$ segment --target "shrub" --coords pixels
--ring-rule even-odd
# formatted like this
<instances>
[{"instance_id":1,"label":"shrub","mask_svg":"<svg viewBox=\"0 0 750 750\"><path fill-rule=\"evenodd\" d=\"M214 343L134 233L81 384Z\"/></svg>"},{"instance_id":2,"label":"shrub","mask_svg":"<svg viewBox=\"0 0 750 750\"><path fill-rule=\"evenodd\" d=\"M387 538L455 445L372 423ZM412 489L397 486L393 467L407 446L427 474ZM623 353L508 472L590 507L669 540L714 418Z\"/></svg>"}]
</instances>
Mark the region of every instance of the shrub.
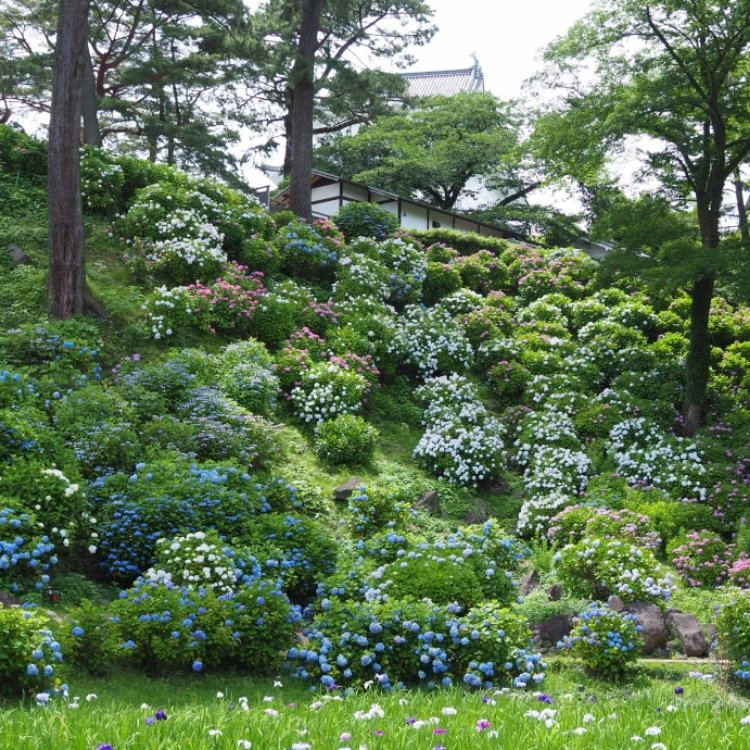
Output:
<instances>
[{"instance_id":1,"label":"shrub","mask_svg":"<svg viewBox=\"0 0 750 750\"><path fill-rule=\"evenodd\" d=\"M460 289L463 283L459 273L450 263L429 261L426 267L425 276L423 283L423 297L426 304L432 305Z\"/></svg>"},{"instance_id":2,"label":"shrub","mask_svg":"<svg viewBox=\"0 0 750 750\"><path fill-rule=\"evenodd\" d=\"M125 216L115 223L115 231L133 247L136 263L144 258L153 270L174 282L180 283L215 277L220 263L239 257L244 238L266 229L267 221L257 202L240 193L208 180L193 180L183 173L173 171L168 180L164 180L140 189Z\"/></svg>"},{"instance_id":3,"label":"shrub","mask_svg":"<svg viewBox=\"0 0 750 750\"><path fill-rule=\"evenodd\" d=\"M673 564L691 587L708 586L714 587L722 585L728 577L734 551L733 545L729 545L716 534L708 531L692 531L681 537L676 538L669 544L667 551Z\"/></svg>"},{"instance_id":4,"label":"shrub","mask_svg":"<svg viewBox=\"0 0 750 750\"><path fill-rule=\"evenodd\" d=\"M352 202L342 206L332 219L343 233L347 240L352 240L358 237L370 237L376 240L383 240L389 237L395 232L399 225L398 217L374 203L360 202Z\"/></svg>"},{"instance_id":5,"label":"shrub","mask_svg":"<svg viewBox=\"0 0 750 750\"><path fill-rule=\"evenodd\" d=\"M235 594L218 595L209 589L194 589L177 586L164 579L141 579L115 603L115 614L120 620L120 631L128 662L156 674L177 670L227 669L237 665L255 674L272 674L280 667L284 651L292 644L293 622L298 619L285 596L270 584L259 582L244 587Z\"/></svg>"},{"instance_id":6,"label":"shrub","mask_svg":"<svg viewBox=\"0 0 750 750\"><path fill-rule=\"evenodd\" d=\"M354 536L366 539L375 533L387 529L403 529L412 506L406 502L394 491L384 488L362 484L351 495L347 504L347 512L349 527Z\"/></svg>"},{"instance_id":7,"label":"shrub","mask_svg":"<svg viewBox=\"0 0 750 750\"><path fill-rule=\"evenodd\" d=\"M547 533L553 519L566 508L576 503L577 499L563 493L551 492L547 494L539 494L524 501L519 514L517 524L518 533L525 538L535 537L544 537Z\"/></svg>"},{"instance_id":8,"label":"shrub","mask_svg":"<svg viewBox=\"0 0 750 750\"><path fill-rule=\"evenodd\" d=\"M447 686L463 681L472 686L492 687L513 682L518 687L542 681L544 665L537 655L529 654L521 647L527 639L525 620L491 602L481 606L464 617L456 617L453 607L441 608L430 603L396 599L388 601L365 602L355 607L341 601L324 601L322 612L305 631L307 643L289 650L288 658L302 679L314 679L326 687L366 684L371 679L386 690L410 685Z\"/></svg>"},{"instance_id":9,"label":"shrub","mask_svg":"<svg viewBox=\"0 0 750 750\"><path fill-rule=\"evenodd\" d=\"M5 361L12 365L29 365L31 371L40 381L36 389L41 385L51 398L57 398L69 389L80 387L92 380L101 380L102 368L99 358L99 346L98 331L92 326L75 321L60 321L42 324L26 324L5 332L1 340Z\"/></svg>"},{"instance_id":10,"label":"shrub","mask_svg":"<svg viewBox=\"0 0 750 750\"><path fill-rule=\"evenodd\" d=\"M254 412L262 414L271 414L275 409L279 391L279 381L273 371L273 359L263 344L252 339L232 344L225 349L219 357L221 374L219 382L223 391L242 406Z\"/></svg>"},{"instance_id":11,"label":"shrub","mask_svg":"<svg viewBox=\"0 0 750 750\"><path fill-rule=\"evenodd\" d=\"M502 409L521 400L531 379L531 373L524 367L518 363L502 360L489 369L487 375L492 392L498 400Z\"/></svg>"},{"instance_id":12,"label":"shrub","mask_svg":"<svg viewBox=\"0 0 750 750\"><path fill-rule=\"evenodd\" d=\"M122 367L118 369L115 382L129 394L136 392L139 398L145 398L146 393L151 394L155 400L169 410L174 410L186 399L188 392L197 385L197 378L183 362L177 359L145 365L141 365L140 360L123 363Z\"/></svg>"},{"instance_id":13,"label":"shrub","mask_svg":"<svg viewBox=\"0 0 750 750\"><path fill-rule=\"evenodd\" d=\"M47 623L41 615L15 608L6 608L0 605L0 673L4 677L0 683L0 693L15 697L24 691L35 692L50 690L54 686L56 664L62 660L60 645L53 637Z\"/></svg>"},{"instance_id":14,"label":"shrub","mask_svg":"<svg viewBox=\"0 0 750 750\"><path fill-rule=\"evenodd\" d=\"M315 451L321 459L331 464L367 464L371 461L379 436L378 430L360 417L349 414L342 414L330 420L322 421L316 430Z\"/></svg>"},{"instance_id":15,"label":"shrub","mask_svg":"<svg viewBox=\"0 0 750 750\"><path fill-rule=\"evenodd\" d=\"M684 439L669 436L642 417L619 422L611 431L608 449L617 467L618 473L624 475L631 485L654 486L663 489L675 499L693 501L706 499L706 489L703 482L706 471L701 454L696 445Z\"/></svg>"},{"instance_id":16,"label":"shrub","mask_svg":"<svg viewBox=\"0 0 750 750\"><path fill-rule=\"evenodd\" d=\"M81 151L80 169L81 185L81 191L84 207L91 212L106 214L111 214L119 209L121 205L121 194L125 179L123 169L115 157L101 149L90 146L84 146Z\"/></svg>"},{"instance_id":17,"label":"shrub","mask_svg":"<svg viewBox=\"0 0 750 750\"><path fill-rule=\"evenodd\" d=\"M246 521L234 527L233 538L241 556L245 547L271 578L279 578L285 591L294 601L307 600L314 591L317 580L334 571L336 563L337 544L332 535L321 522L295 514L268 513Z\"/></svg>"},{"instance_id":18,"label":"shrub","mask_svg":"<svg viewBox=\"0 0 750 750\"><path fill-rule=\"evenodd\" d=\"M427 264L423 252L401 238L383 240L379 243L375 251L382 262L390 272L388 280L390 291L390 301L394 304L403 304L418 302L422 299L422 288L426 273Z\"/></svg>"},{"instance_id":19,"label":"shrub","mask_svg":"<svg viewBox=\"0 0 750 750\"><path fill-rule=\"evenodd\" d=\"M279 269L281 260L279 249L267 238L257 234L244 239L241 249L236 259L243 265L255 272L261 272L267 275L275 274Z\"/></svg>"},{"instance_id":20,"label":"shrub","mask_svg":"<svg viewBox=\"0 0 750 750\"><path fill-rule=\"evenodd\" d=\"M486 250L500 254L506 251L513 252L517 249L507 241L498 237L487 236L472 232L466 232L445 228L438 228L427 230L409 230L408 234L427 245L441 243L455 249L463 255L469 255L480 250Z\"/></svg>"},{"instance_id":21,"label":"shrub","mask_svg":"<svg viewBox=\"0 0 750 750\"><path fill-rule=\"evenodd\" d=\"M586 488L591 467L591 460L584 451L551 445L538 445L531 455L529 463L523 474L524 489L529 496L544 496L557 493L572 495L581 495Z\"/></svg>"},{"instance_id":22,"label":"shrub","mask_svg":"<svg viewBox=\"0 0 750 750\"><path fill-rule=\"evenodd\" d=\"M241 559L234 550L224 543L215 531L211 530L207 532L200 531L169 539L157 539L154 567L147 572L145 577L152 579L167 578L182 587L211 589L220 594L226 594L234 591L241 585L261 578L260 567L253 558Z\"/></svg>"},{"instance_id":23,"label":"shrub","mask_svg":"<svg viewBox=\"0 0 750 750\"><path fill-rule=\"evenodd\" d=\"M485 250L481 250L471 255L465 256L458 259L455 265L461 277L464 286L474 291L485 294L491 291L504 289L508 284L508 271L504 263L491 252Z\"/></svg>"},{"instance_id":24,"label":"shrub","mask_svg":"<svg viewBox=\"0 0 750 750\"><path fill-rule=\"evenodd\" d=\"M490 417L485 407L478 399L474 386L459 374L443 377L429 378L417 393L420 398L430 402L425 414L426 431L412 454L431 470L453 483L476 486L480 482L498 474L504 465L504 427L497 419Z\"/></svg>"},{"instance_id":25,"label":"shrub","mask_svg":"<svg viewBox=\"0 0 750 750\"><path fill-rule=\"evenodd\" d=\"M250 334L273 349L280 347L293 331L300 327L300 322L308 306L313 301L312 294L290 281L277 284L266 295L261 298L260 303L256 309L250 322Z\"/></svg>"},{"instance_id":26,"label":"shrub","mask_svg":"<svg viewBox=\"0 0 750 750\"><path fill-rule=\"evenodd\" d=\"M735 676L745 684L750 680L750 590L730 588L725 591L718 613L716 624L719 635L719 645L725 656L733 660L738 668L735 672Z\"/></svg>"},{"instance_id":27,"label":"shrub","mask_svg":"<svg viewBox=\"0 0 750 750\"><path fill-rule=\"evenodd\" d=\"M558 648L569 650L576 656L582 659L586 667L594 673L608 679L620 679L631 664L636 662L642 647L641 630L634 615L625 613L621 614L599 604L593 604L575 619L572 633L558 644Z\"/></svg>"},{"instance_id":28,"label":"shrub","mask_svg":"<svg viewBox=\"0 0 750 750\"><path fill-rule=\"evenodd\" d=\"M453 684L452 678L447 674L449 633L446 625L448 614L445 609L428 603L411 601L365 602L353 607L347 602L323 601L323 610L305 631L307 642L302 646L289 649L288 658L298 676L304 679L312 678L327 688L333 685L360 685L372 679L387 690L396 686L422 684Z\"/></svg>"},{"instance_id":29,"label":"shrub","mask_svg":"<svg viewBox=\"0 0 750 750\"><path fill-rule=\"evenodd\" d=\"M343 300L367 296L383 301L387 300L390 295L389 272L385 265L376 258L370 257L360 252L354 252L350 248L340 262L336 270L336 281L333 287L333 292L335 300Z\"/></svg>"},{"instance_id":30,"label":"shrub","mask_svg":"<svg viewBox=\"0 0 750 750\"><path fill-rule=\"evenodd\" d=\"M248 273L248 268L237 263L231 262L221 268L219 278L209 284L197 282L186 287L193 324L201 330L213 333L220 332L240 334L249 328L249 323L266 291L263 281L263 274L259 272Z\"/></svg>"},{"instance_id":31,"label":"shrub","mask_svg":"<svg viewBox=\"0 0 750 750\"><path fill-rule=\"evenodd\" d=\"M154 289L143 306L149 324L152 337L158 341L173 336L177 331L189 329L193 322L191 293L183 286L169 288L165 286L161 286Z\"/></svg>"},{"instance_id":32,"label":"shrub","mask_svg":"<svg viewBox=\"0 0 750 750\"><path fill-rule=\"evenodd\" d=\"M54 553L55 547L50 541L49 537L40 532L35 519L31 514L17 511L9 507L3 507L3 499L0 497L0 590L4 589L16 593L20 593L32 588L40 590L48 586L52 567L57 563L57 557Z\"/></svg>"},{"instance_id":33,"label":"shrub","mask_svg":"<svg viewBox=\"0 0 750 750\"><path fill-rule=\"evenodd\" d=\"M687 531L706 529L717 530L719 522L710 506L698 503L685 503L663 499L658 491L653 491L649 493L626 495L624 502L626 508L648 516L662 540L667 541ZM657 496L652 501L649 496Z\"/></svg>"},{"instance_id":34,"label":"shrub","mask_svg":"<svg viewBox=\"0 0 750 750\"><path fill-rule=\"evenodd\" d=\"M571 617L579 613L588 606L589 602L585 599L565 596L556 600L549 599L548 592L543 589L536 589L523 597L522 601L513 606L513 610L523 615L532 627L550 618L560 616Z\"/></svg>"},{"instance_id":35,"label":"shrub","mask_svg":"<svg viewBox=\"0 0 750 750\"><path fill-rule=\"evenodd\" d=\"M13 498L22 511L28 513L42 533L47 535L65 549L71 544L84 541L83 535L88 529L88 507L81 485L82 481L66 469L67 474L58 469L48 468L47 464L36 460L16 460L3 470L0 480L0 494Z\"/></svg>"},{"instance_id":36,"label":"shrub","mask_svg":"<svg viewBox=\"0 0 750 750\"><path fill-rule=\"evenodd\" d=\"M184 403L179 407L178 412L183 421L168 417L156 418L144 427L144 435L151 438L163 449L172 449L201 460L215 460L236 459L246 466L264 466L277 454L279 446L274 439L275 427L262 417L253 414L222 394L219 390L211 388L199 388L189 392Z\"/></svg>"},{"instance_id":37,"label":"shrub","mask_svg":"<svg viewBox=\"0 0 750 750\"><path fill-rule=\"evenodd\" d=\"M405 308L404 314L399 320L395 334L388 348L389 352L399 357L402 362L418 369L421 375L430 376L438 373L464 370L471 366L473 359L473 348L462 332L459 326L449 313L439 308L423 308L415 306Z\"/></svg>"},{"instance_id":38,"label":"shrub","mask_svg":"<svg viewBox=\"0 0 750 750\"><path fill-rule=\"evenodd\" d=\"M662 541L648 516L624 509L614 510L578 505L568 507L550 519L546 537L556 545L574 544L586 537L594 537L608 539L617 538L631 540L639 546L658 552L661 548Z\"/></svg>"},{"instance_id":39,"label":"shrub","mask_svg":"<svg viewBox=\"0 0 750 750\"><path fill-rule=\"evenodd\" d=\"M291 398L296 415L304 422L317 424L343 414L349 414L360 410L368 388L367 380L358 373L338 366L332 363L316 363L301 373L300 384L292 389Z\"/></svg>"},{"instance_id":40,"label":"shrub","mask_svg":"<svg viewBox=\"0 0 750 750\"><path fill-rule=\"evenodd\" d=\"M734 586L745 589L750 588L750 558L742 557L734 562L730 568L728 574L728 583Z\"/></svg>"},{"instance_id":41,"label":"shrub","mask_svg":"<svg viewBox=\"0 0 750 750\"><path fill-rule=\"evenodd\" d=\"M106 674L113 665L117 657L119 644L117 623L100 605L85 600L82 604L66 613L68 620L62 628L60 639L66 662L72 666L94 675Z\"/></svg>"},{"instance_id":42,"label":"shrub","mask_svg":"<svg viewBox=\"0 0 750 750\"><path fill-rule=\"evenodd\" d=\"M465 485L476 486L481 482L498 475L504 466L503 454L505 429L496 418L486 417L473 423L465 423L461 414L445 415L444 417L429 423L414 452L415 458L432 471L451 482Z\"/></svg>"},{"instance_id":43,"label":"shrub","mask_svg":"<svg viewBox=\"0 0 750 750\"><path fill-rule=\"evenodd\" d=\"M573 545L568 545L555 555L556 569L566 589L574 595L602 600L613 594L628 602L642 599L655 602L668 601L675 586L671 574L665 574L652 552L620 540L606 540L585 538Z\"/></svg>"},{"instance_id":44,"label":"shrub","mask_svg":"<svg viewBox=\"0 0 750 750\"><path fill-rule=\"evenodd\" d=\"M33 138L27 135L23 131L7 125L0 125L0 170L14 176L19 175L27 179L32 178L46 178L48 157L47 143Z\"/></svg>"},{"instance_id":45,"label":"shrub","mask_svg":"<svg viewBox=\"0 0 750 750\"><path fill-rule=\"evenodd\" d=\"M325 279L330 278L336 266L340 252L340 242L325 237L323 233L314 226L308 225L301 221L296 220L279 229L274 242L279 249L282 269L293 276L314 279Z\"/></svg>"},{"instance_id":46,"label":"shrub","mask_svg":"<svg viewBox=\"0 0 750 750\"><path fill-rule=\"evenodd\" d=\"M387 563L374 571L367 580L370 596L377 592L383 597L392 599L418 601L426 599L436 604L445 605L456 603L462 611L479 603L484 597L479 578L472 565L459 556L447 550L442 552L432 550L429 552L412 552L393 562Z\"/></svg>"},{"instance_id":47,"label":"shrub","mask_svg":"<svg viewBox=\"0 0 750 750\"><path fill-rule=\"evenodd\" d=\"M526 618L501 606L498 602L489 601L478 605L471 609L451 627L452 653L456 675L461 677L462 682L471 687L489 688L496 684L506 683L520 672L514 681L514 687L526 687L528 683L539 684L544 678L545 665L535 656L523 654L521 661L522 667L518 671L516 661L529 643L531 635Z\"/></svg>"},{"instance_id":48,"label":"shrub","mask_svg":"<svg viewBox=\"0 0 750 750\"><path fill-rule=\"evenodd\" d=\"M238 524L281 503L272 493L275 485L263 485L244 470L231 463L211 463L197 464L187 460L160 457L157 461L136 465L134 473L120 473L98 479L91 485L91 499L98 520L101 561L113 579L131 581L153 564L157 540L191 532L212 529L229 538L236 533Z\"/></svg>"}]
</instances>

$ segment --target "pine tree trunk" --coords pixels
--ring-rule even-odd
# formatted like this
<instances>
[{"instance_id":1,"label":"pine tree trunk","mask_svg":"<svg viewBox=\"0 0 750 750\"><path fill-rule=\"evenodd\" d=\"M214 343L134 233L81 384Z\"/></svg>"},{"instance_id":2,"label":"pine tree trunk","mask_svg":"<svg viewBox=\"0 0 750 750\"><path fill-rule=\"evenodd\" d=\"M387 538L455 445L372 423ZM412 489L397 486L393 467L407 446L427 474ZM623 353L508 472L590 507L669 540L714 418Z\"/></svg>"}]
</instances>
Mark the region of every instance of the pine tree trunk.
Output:
<instances>
[{"instance_id":1,"label":"pine tree trunk","mask_svg":"<svg viewBox=\"0 0 750 750\"><path fill-rule=\"evenodd\" d=\"M284 118L285 143L284 158L282 173L282 177L290 177L293 168L292 147L292 134L291 97L287 94L287 104L288 110Z\"/></svg>"},{"instance_id":2,"label":"pine tree trunk","mask_svg":"<svg viewBox=\"0 0 750 750\"><path fill-rule=\"evenodd\" d=\"M291 110L291 155L292 163L290 193L290 209L306 221L312 222L312 214L310 190L313 154L314 81L314 66L320 20L325 0L305 0L303 10L297 54L290 76Z\"/></svg>"},{"instance_id":3,"label":"pine tree trunk","mask_svg":"<svg viewBox=\"0 0 750 750\"><path fill-rule=\"evenodd\" d=\"M84 246L85 241L80 184L79 145L80 137L82 86L84 78L84 58L82 52L87 44L87 37L89 0L60 0L53 79L49 137L49 241L48 299L51 316L60 319L66 319L84 312L86 301Z\"/></svg>"},{"instance_id":4,"label":"pine tree trunk","mask_svg":"<svg viewBox=\"0 0 750 750\"><path fill-rule=\"evenodd\" d=\"M83 144L101 148L103 144L98 118L97 84L91 59L88 49L88 45L85 45L83 50L84 76L82 93Z\"/></svg>"},{"instance_id":5,"label":"pine tree trunk","mask_svg":"<svg viewBox=\"0 0 750 750\"><path fill-rule=\"evenodd\" d=\"M684 435L694 436L702 424L705 406L705 401L710 369L710 354L709 319L714 287L714 276L708 276L695 281L691 293L690 343L687 361L687 377L685 397L685 412Z\"/></svg>"}]
</instances>

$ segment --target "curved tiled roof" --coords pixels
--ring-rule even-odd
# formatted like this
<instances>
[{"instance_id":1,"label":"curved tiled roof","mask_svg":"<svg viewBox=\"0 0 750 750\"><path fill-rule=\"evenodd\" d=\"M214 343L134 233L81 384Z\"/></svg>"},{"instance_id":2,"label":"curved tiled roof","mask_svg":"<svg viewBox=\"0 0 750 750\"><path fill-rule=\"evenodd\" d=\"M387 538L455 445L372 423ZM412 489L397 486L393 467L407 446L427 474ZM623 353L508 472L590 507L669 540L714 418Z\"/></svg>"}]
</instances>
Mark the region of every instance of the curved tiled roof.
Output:
<instances>
[{"instance_id":1,"label":"curved tiled roof","mask_svg":"<svg viewBox=\"0 0 750 750\"><path fill-rule=\"evenodd\" d=\"M478 64L469 68L452 70L407 73L402 74L408 84L408 96L420 98L439 95L450 96L467 91L484 91L484 81L482 71Z\"/></svg>"}]
</instances>

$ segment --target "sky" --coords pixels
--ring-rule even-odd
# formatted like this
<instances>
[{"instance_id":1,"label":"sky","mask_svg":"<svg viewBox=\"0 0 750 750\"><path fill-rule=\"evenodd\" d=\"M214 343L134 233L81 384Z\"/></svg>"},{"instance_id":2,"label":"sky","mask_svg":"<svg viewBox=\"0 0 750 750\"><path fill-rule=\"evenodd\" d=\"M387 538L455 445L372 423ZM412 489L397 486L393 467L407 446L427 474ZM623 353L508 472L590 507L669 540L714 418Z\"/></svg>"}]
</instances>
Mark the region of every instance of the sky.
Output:
<instances>
[{"instance_id":1,"label":"sky","mask_svg":"<svg viewBox=\"0 0 750 750\"><path fill-rule=\"evenodd\" d=\"M485 88L502 99L516 98L520 93L523 81L539 70L541 51L552 40L565 33L572 24L588 12L593 4L591 0L472 0L427 0L435 12L434 20L439 30L428 45L413 50L418 62L408 70L417 71L470 67L472 53L476 54L485 76Z\"/></svg>"}]
</instances>

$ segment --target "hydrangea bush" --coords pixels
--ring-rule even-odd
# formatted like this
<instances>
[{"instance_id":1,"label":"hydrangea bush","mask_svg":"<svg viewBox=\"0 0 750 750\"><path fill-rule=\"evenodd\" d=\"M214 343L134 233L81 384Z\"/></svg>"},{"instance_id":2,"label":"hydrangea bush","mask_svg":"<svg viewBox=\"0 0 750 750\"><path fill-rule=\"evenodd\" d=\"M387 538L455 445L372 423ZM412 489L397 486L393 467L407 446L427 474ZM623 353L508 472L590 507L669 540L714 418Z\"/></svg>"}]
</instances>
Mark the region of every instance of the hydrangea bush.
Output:
<instances>
[{"instance_id":1,"label":"hydrangea bush","mask_svg":"<svg viewBox=\"0 0 750 750\"><path fill-rule=\"evenodd\" d=\"M379 436L378 430L360 417L349 414L342 414L319 424L316 431L315 444L315 451L320 458L331 464L366 464L371 461Z\"/></svg>"},{"instance_id":2,"label":"hydrangea bush","mask_svg":"<svg viewBox=\"0 0 750 750\"><path fill-rule=\"evenodd\" d=\"M473 349L456 322L447 312L438 308L424 308L409 305L399 319L398 326L389 347L389 352L399 357L403 363L415 367L424 378L440 373L446 373L468 369L473 362Z\"/></svg>"},{"instance_id":3,"label":"hydrangea bush","mask_svg":"<svg viewBox=\"0 0 750 750\"><path fill-rule=\"evenodd\" d=\"M682 438L668 436L644 418L640 417L617 424L610 433L609 450L618 470L632 485L653 486L664 489L675 499L691 501L705 500L707 496L705 484L706 469L700 452L695 444Z\"/></svg>"},{"instance_id":4,"label":"hydrangea bush","mask_svg":"<svg viewBox=\"0 0 750 750\"><path fill-rule=\"evenodd\" d=\"M284 651L292 644L294 625L299 619L299 613L291 607L285 595L272 584L261 581L241 587L236 592L220 595L210 589L179 586L166 577L138 580L132 588L123 592L113 608L120 624L121 647L129 663L156 675L177 670L197 672L238 666L258 675L274 674L282 663Z\"/></svg>"},{"instance_id":5,"label":"hydrangea bush","mask_svg":"<svg viewBox=\"0 0 750 750\"><path fill-rule=\"evenodd\" d=\"M635 616L627 613L619 613L599 604L593 604L574 619L572 633L557 644L558 649L570 651L573 655L582 659L586 667L594 673L608 679L620 679L631 665L636 662L642 647L641 629Z\"/></svg>"},{"instance_id":6,"label":"hydrangea bush","mask_svg":"<svg viewBox=\"0 0 750 750\"><path fill-rule=\"evenodd\" d=\"M291 399L295 413L305 423L317 424L344 414L350 414L361 410L364 398L368 390L368 383L365 377L354 371L340 367L332 362L324 363L320 362L312 365L301 373L300 384L291 390Z\"/></svg>"},{"instance_id":7,"label":"hydrangea bush","mask_svg":"<svg viewBox=\"0 0 750 750\"><path fill-rule=\"evenodd\" d=\"M529 633L522 617L491 604L470 611L463 617L457 617L451 607L440 607L430 603L396 599L386 602L369 602L353 608L342 602L331 602L305 631L307 644L289 650L288 658L300 678L315 680L326 687L360 685L371 679L386 690L409 685L448 686L463 682L472 687L488 688L515 683L517 687L540 683L544 678L544 665L539 657L526 652Z\"/></svg>"},{"instance_id":8,"label":"hydrangea bush","mask_svg":"<svg viewBox=\"0 0 750 750\"><path fill-rule=\"evenodd\" d=\"M47 622L40 614L16 608L6 608L0 605L0 673L4 677L0 682L0 694L16 696L25 691L31 692L50 691L54 686L56 681L58 665L63 659L60 643L54 638Z\"/></svg>"},{"instance_id":9,"label":"hydrangea bush","mask_svg":"<svg viewBox=\"0 0 750 750\"><path fill-rule=\"evenodd\" d=\"M584 538L578 543L566 546L554 555L556 569L567 590L574 595L605 601L609 595L617 595L624 601L646 600L659 603L669 600L675 587L672 577L662 569L652 552L618 539L610 540Z\"/></svg>"},{"instance_id":10,"label":"hydrangea bush","mask_svg":"<svg viewBox=\"0 0 750 750\"><path fill-rule=\"evenodd\" d=\"M714 587L722 585L728 578L734 554L734 546L726 543L718 534L707 531L692 531L672 541L669 546L668 551L672 562L686 582L692 587L707 586Z\"/></svg>"}]
</instances>

